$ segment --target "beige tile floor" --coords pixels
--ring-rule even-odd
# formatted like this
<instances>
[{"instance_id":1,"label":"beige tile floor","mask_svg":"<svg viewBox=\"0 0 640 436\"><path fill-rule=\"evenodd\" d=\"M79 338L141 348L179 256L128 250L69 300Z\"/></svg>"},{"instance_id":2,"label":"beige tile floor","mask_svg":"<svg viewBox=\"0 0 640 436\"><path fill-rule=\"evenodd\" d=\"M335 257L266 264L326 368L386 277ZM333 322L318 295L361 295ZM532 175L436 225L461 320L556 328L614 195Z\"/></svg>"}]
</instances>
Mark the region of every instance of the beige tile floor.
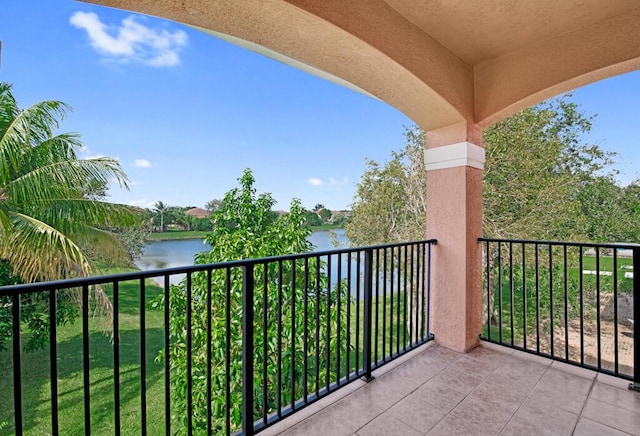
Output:
<instances>
[{"instance_id":1,"label":"beige tile floor","mask_svg":"<svg viewBox=\"0 0 640 436\"><path fill-rule=\"evenodd\" d=\"M441 435L640 435L640 393L627 390L627 381L524 353L486 343L467 354L460 354L430 343L373 373L376 379L368 384L359 380L264 431L262 435L308 436Z\"/></svg>"}]
</instances>

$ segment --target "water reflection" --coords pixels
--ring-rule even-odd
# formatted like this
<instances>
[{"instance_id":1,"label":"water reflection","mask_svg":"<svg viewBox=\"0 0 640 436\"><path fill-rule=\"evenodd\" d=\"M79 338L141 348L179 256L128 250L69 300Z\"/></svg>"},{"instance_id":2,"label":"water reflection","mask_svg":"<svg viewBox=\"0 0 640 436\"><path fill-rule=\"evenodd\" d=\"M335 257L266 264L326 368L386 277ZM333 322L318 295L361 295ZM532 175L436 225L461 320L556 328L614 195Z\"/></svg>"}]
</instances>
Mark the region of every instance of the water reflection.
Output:
<instances>
[{"instance_id":1,"label":"water reflection","mask_svg":"<svg viewBox=\"0 0 640 436\"><path fill-rule=\"evenodd\" d=\"M203 251L208 251L211 247L202 239L188 239L182 240L150 241L144 247L143 255L135 264L143 271L193 265L195 255ZM335 239L338 243L340 248L348 248L348 240L343 229L338 229L333 231L317 231L312 233L308 239L314 246L314 251L323 251L332 250L336 248L333 243ZM175 284L180 282L185 274L170 276L170 283ZM332 281L337 280L337 265L332 265ZM344 269L346 272L346 258L343 262ZM332 263L336 263L335 259Z\"/></svg>"}]
</instances>

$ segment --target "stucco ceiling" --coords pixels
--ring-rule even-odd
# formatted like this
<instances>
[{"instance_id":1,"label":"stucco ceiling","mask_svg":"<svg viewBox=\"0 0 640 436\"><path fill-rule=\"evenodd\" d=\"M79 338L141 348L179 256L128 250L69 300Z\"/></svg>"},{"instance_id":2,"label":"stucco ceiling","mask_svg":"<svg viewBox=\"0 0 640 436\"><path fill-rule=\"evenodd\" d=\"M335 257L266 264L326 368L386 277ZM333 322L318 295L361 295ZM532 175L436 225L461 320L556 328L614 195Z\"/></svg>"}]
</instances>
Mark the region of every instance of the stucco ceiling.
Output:
<instances>
[{"instance_id":1,"label":"stucco ceiling","mask_svg":"<svg viewBox=\"0 0 640 436\"><path fill-rule=\"evenodd\" d=\"M456 0L385 0L385 2L412 23L434 38L468 64L473 65L507 54L542 40L551 39L568 32L589 26L640 6L640 1L634 0Z\"/></svg>"},{"instance_id":2,"label":"stucco ceiling","mask_svg":"<svg viewBox=\"0 0 640 436\"><path fill-rule=\"evenodd\" d=\"M518 110L558 94L595 81L640 68L640 0L180 0L83 0L90 2L167 18L193 26L212 34L376 97L396 107L428 131L462 123L473 128L482 128Z\"/></svg>"}]
</instances>

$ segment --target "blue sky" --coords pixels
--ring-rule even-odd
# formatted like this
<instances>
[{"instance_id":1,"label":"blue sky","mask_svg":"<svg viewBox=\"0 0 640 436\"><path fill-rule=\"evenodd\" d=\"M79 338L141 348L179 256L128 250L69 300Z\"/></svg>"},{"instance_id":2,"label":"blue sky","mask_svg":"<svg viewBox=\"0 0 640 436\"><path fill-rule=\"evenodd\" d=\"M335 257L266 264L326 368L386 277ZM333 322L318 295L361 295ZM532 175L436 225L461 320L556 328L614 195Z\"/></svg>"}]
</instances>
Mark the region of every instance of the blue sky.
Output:
<instances>
[{"instance_id":1,"label":"blue sky","mask_svg":"<svg viewBox=\"0 0 640 436\"><path fill-rule=\"evenodd\" d=\"M333 209L347 208L352 200L356 184L365 168L365 157L381 161L403 145L403 127L412 124L410 119L386 104L173 22L68 0L3 0L0 22L1 51L0 80L10 82L21 108L45 99L63 100L75 109L61 126L61 131L79 132L86 147L82 157L103 155L117 157L131 180L129 192L113 186L110 201L149 207L158 199L171 205L203 207L208 200L221 197L234 186L244 167L253 169L259 192L271 192L278 201L277 208L287 209L291 198L297 196L308 209L320 202ZM620 181L626 183L639 176L640 158L636 150L640 136L640 73L635 72L575 90L574 99L587 114L598 114L592 132L584 139L619 153Z\"/></svg>"}]
</instances>

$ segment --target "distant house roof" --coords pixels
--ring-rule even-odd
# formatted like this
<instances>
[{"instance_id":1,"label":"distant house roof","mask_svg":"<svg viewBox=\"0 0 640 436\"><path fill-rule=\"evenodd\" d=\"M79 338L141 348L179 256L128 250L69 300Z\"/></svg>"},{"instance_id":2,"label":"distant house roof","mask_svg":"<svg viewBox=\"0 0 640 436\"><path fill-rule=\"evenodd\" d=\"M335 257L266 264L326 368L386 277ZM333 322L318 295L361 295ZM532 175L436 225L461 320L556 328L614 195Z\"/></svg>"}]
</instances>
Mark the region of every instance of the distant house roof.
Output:
<instances>
[{"instance_id":1,"label":"distant house roof","mask_svg":"<svg viewBox=\"0 0 640 436\"><path fill-rule=\"evenodd\" d=\"M204 209L196 207L185 211L185 214L193 216L199 218L205 218L209 216L209 212L205 209Z\"/></svg>"}]
</instances>

